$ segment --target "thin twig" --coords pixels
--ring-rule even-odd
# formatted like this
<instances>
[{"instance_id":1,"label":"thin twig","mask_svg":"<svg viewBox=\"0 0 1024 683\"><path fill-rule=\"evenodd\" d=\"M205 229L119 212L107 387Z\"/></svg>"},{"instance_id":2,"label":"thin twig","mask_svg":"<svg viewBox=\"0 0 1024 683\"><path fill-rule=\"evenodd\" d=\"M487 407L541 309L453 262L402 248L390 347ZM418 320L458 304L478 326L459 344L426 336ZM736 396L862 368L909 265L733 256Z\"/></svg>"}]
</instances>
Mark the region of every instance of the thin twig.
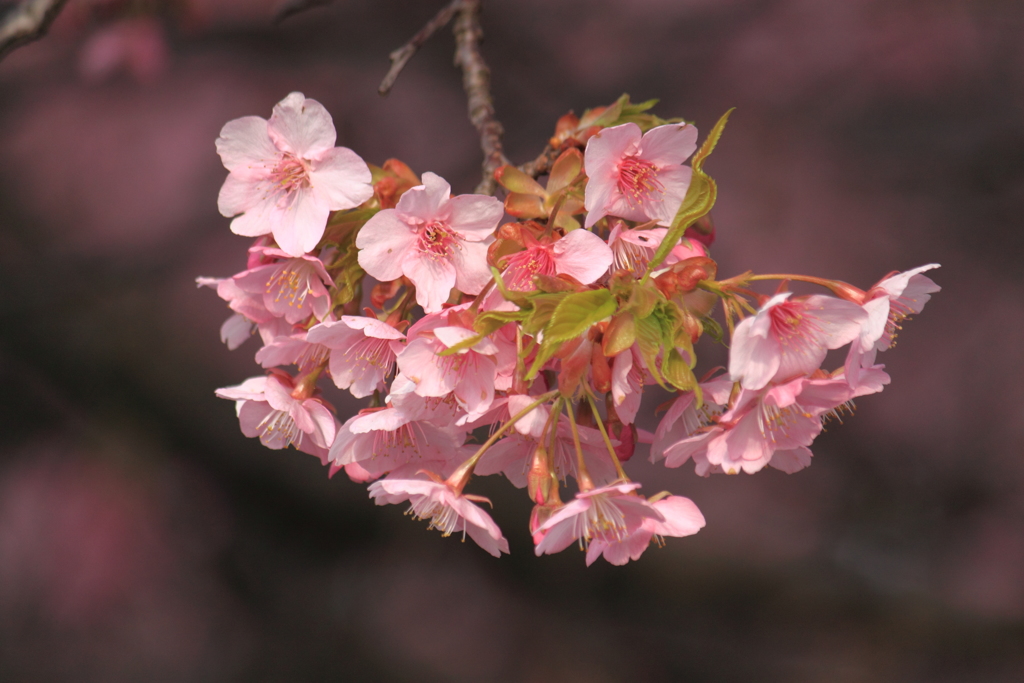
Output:
<instances>
[{"instance_id":1,"label":"thin twig","mask_svg":"<svg viewBox=\"0 0 1024 683\"><path fill-rule=\"evenodd\" d=\"M519 166L518 169L530 176L536 178L549 172L557 156L558 150L554 148L549 144L544 149L534 160L525 163Z\"/></svg>"},{"instance_id":2,"label":"thin twig","mask_svg":"<svg viewBox=\"0 0 1024 683\"><path fill-rule=\"evenodd\" d=\"M275 24L279 24L290 17L313 8L330 4L334 0L287 0L278 10L273 21Z\"/></svg>"},{"instance_id":3,"label":"thin twig","mask_svg":"<svg viewBox=\"0 0 1024 683\"><path fill-rule=\"evenodd\" d=\"M390 91L399 75L407 63L423 44L439 29L446 25L463 4L463 0L454 0L447 5L403 46L390 53L391 66L378 89L380 95L385 95Z\"/></svg>"},{"instance_id":4,"label":"thin twig","mask_svg":"<svg viewBox=\"0 0 1024 683\"><path fill-rule=\"evenodd\" d=\"M65 4L67 0L25 0L6 14L0 21L0 59L18 47L40 38L44 35L55 18Z\"/></svg>"},{"instance_id":5,"label":"thin twig","mask_svg":"<svg viewBox=\"0 0 1024 683\"><path fill-rule=\"evenodd\" d=\"M463 0L454 27L456 50L455 63L463 70L463 85L467 95L469 118L479 133L484 159L482 166L482 179L475 192L482 194L493 194L496 186L494 171L509 162L503 151L501 139L503 127L496 118L490 90L490 72L480 52L479 44L483 34L479 23L480 0Z\"/></svg>"}]
</instances>

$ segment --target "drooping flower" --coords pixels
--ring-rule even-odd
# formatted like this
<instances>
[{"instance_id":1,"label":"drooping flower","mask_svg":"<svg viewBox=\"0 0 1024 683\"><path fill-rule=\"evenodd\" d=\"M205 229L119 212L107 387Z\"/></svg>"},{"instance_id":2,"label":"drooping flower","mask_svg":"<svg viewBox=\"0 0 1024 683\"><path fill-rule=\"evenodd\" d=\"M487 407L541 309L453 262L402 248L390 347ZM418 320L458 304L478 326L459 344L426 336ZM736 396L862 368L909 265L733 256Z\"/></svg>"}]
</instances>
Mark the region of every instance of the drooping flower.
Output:
<instances>
[{"instance_id":1,"label":"drooping flower","mask_svg":"<svg viewBox=\"0 0 1024 683\"><path fill-rule=\"evenodd\" d=\"M637 561L653 540L662 545L665 536L681 537L693 535L705 526L705 519L697 507L690 499L679 496L668 496L649 503L663 518L647 517L635 531L619 540L600 537L592 539L587 550L586 565L590 566L600 555L611 564L619 566L626 564L630 559Z\"/></svg>"},{"instance_id":2,"label":"drooping flower","mask_svg":"<svg viewBox=\"0 0 1024 683\"><path fill-rule=\"evenodd\" d=\"M342 316L340 320L323 322L310 329L307 335L308 341L317 343L331 349L329 367L332 379L339 388L350 390L354 397L363 398L382 388L384 380L394 367L396 356L396 341L404 339L405 335L389 325L374 318L359 316Z\"/></svg>"},{"instance_id":3,"label":"drooping flower","mask_svg":"<svg viewBox=\"0 0 1024 683\"><path fill-rule=\"evenodd\" d=\"M773 384L756 391L743 389L735 399L734 405L720 415L716 414L728 399L720 390L711 395L712 407L708 413L687 416L686 394L681 400L683 423L693 428L689 436L668 444L667 433L657 437L651 452L664 454L666 467L678 467L692 457L698 474L704 476L718 472L733 474L740 472L754 473L769 465L790 473L810 464L810 453L807 448L821 431L824 418L838 415L849 407L848 402L855 394L843 377L810 378L799 377L781 384Z\"/></svg>"},{"instance_id":4,"label":"drooping flower","mask_svg":"<svg viewBox=\"0 0 1024 683\"><path fill-rule=\"evenodd\" d=\"M669 226L682 203L690 183L693 170L681 164L696 150L697 130L691 125L683 123L658 126L643 134L636 123L627 123L603 130L588 141L585 156L585 169L589 179L585 194L585 207L588 213L584 227L590 228L601 218L608 215L635 221L655 220L660 225Z\"/></svg>"},{"instance_id":5,"label":"drooping flower","mask_svg":"<svg viewBox=\"0 0 1024 683\"><path fill-rule=\"evenodd\" d=\"M337 424L332 412L322 400L317 398L298 399L291 396L294 388L291 378L280 371L266 376L250 378L238 386L221 388L215 392L218 397L236 401L236 410L243 434L251 438L258 437L263 445L272 449L281 449L291 445L300 450L317 455L326 463L326 450L334 440Z\"/></svg>"},{"instance_id":6,"label":"drooping flower","mask_svg":"<svg viewBox=\"0 0 1024 683\"><path fill-rule=\"evenodd\" d=\"M501 553L509 553L508 543L498 527L487 513L472 502L470 497L457 493L446 483L431 480L404 478L386 478L369 485L370 496L379 505L400 503L406 501L410 502L409 512L418 519L429 520L430 528L437 528L445 536L457 533L468 535L482 548L495 557L500 557Z\"/></svg>"},{"instance_id":7,"label":"drooping flower","mask_svg":"<svg viewBox=\"0 0 1024 683\"><path fill-rule=\"evenodd\" d=\"M790 291L774 295L765 303L756 314L743 320L736 326L730 351L729 373L732 380L741 382L744 389L757 391L772 381L783 381L797 376L810 374L820 366L829 349L836 349L859 337L861 326L868 316L863 309L852 302L832 297L817 295L791 298Z\"/></svg>"},{"instance_id":8,"label":"drooping flower","mask_svg":"<svg viewBox=\"0 0 1024 683\"><path fill-rule=\"evenodd\" d=\"M587 560L588 567L602 553L611 564L624 565L630 558L637 559L655 535L687 536L696 533L705 523L703 516L689 499L673 496L653 503L634 493L641 485L635 482L615 484L578 493L574 500L556 511L534 532L535 552L537 556L559 552L575 542L588 549Z\"/></svg>"},{"instance_id":9,"label":"drooping flower","mask_svg":"<svg viewBox=\"0 0 1024 683\"><path fill-rule=\"evenodd\" d=\"M394 280L404 275L416 286L417 303L428 313L439 312L454 286L466 294L478 294L490 278L486 257L488 243L504 212L501 202L494 197L479 195L450 196L451 189L448 183L434 173L423 173L423 185L405 191L394 209L384 209L373 216L359 231L356 240L359 264L367 273L381 281Z\"/></svg>"},{"instance_id":10,"label":"drooping flower","mask_svg":"<svg viewBox=\"0 0 1024 683\"><path fill-rule=\"evenodd\" d=\"M320 259L311 255L305 255L295 258L289 257L285 251L265 247L261 251L265 256L282 259L252 268L236 275L232 278L239 289L255 297L261 298L264 307L272 316L281 317L294 325L305 320L312 314L322 321L330 312L331 302L329 287L334 283Z\"/></svg>"},{"instance_id":11,"label":"drooping flower","mask_svg":"<svg viewBox=\"0 0 1024 683\"><path fill-rule=\"evenodd\" d=\"M218 207L223 216L234 217L230 228L237 234L247 236L273 235L280 248L290 256L300 256L314 249L323 235L330 212L357 207L372 196L371 175L366 163L352 150L335 146L336 132L330 115L322 105L298 92L293 92L275 106L270 120L252 116L235 119L224 126L217 140L217 151L229 173L218 198Z\"/></svg>"}]
</instances>

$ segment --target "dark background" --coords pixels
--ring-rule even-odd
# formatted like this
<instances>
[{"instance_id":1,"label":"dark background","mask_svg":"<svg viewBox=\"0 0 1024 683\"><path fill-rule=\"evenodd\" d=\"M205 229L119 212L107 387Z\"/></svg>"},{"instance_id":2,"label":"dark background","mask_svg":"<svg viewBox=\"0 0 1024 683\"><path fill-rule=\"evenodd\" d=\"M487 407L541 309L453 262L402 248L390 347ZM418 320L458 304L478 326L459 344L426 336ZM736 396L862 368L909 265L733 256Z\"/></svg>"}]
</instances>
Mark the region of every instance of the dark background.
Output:
<instances>
[{"instance_id":1,"label":"dark background","mask_svg":"<svg viewBox=\"0 0 1024 683\"><path fill-rule=\"evenodd\" d=\"M386 100L375 93L388 59L440 6L439 2L344 1L271 25L278 0L202 0L119 3L72 0L49 36L0 64L0 681L546 681L1017 682L1024 680L1024 312L1020 263L1024 201L1024 6L1011 0L564 0L484 1L485 50L510 158L521 163L539 152L560 114L612 102L620 94L662 98L657 113L691 119L705 132L729 106L737 109L707 169L720 183L715 255L722 274L787 271L834 277L867 287L890 271L939 261L932 278L944 288L882 358L894 380L882 395L860 399L855 417L829 426L807 471L705 479L636 459L627 465L650 495L665 487L694 499L709 521L705 529L618 569L601 562L588 569L577 550L535 559L525 527L529 501L501 479L474 482L474 492L492 496L513 554L498 560L368 501L366 491L296 451L269 451L240 434L231 404L212 392L256 374L254 341L231 353L217 339L227 307L194 276L227 276L243 268L248 240L232 235L215 202L225 175L212 143L226 120L269 113L293 89L321 101L335 117L340 142L375 164L393 156L447 178L458 192L472 191L481 161L446 29L417 54ZM654 427L650 397L640 424ZM708 346L702 368L723 357ZM360 404L339 401L342 418Z\"/></svg>"}]
</instances>

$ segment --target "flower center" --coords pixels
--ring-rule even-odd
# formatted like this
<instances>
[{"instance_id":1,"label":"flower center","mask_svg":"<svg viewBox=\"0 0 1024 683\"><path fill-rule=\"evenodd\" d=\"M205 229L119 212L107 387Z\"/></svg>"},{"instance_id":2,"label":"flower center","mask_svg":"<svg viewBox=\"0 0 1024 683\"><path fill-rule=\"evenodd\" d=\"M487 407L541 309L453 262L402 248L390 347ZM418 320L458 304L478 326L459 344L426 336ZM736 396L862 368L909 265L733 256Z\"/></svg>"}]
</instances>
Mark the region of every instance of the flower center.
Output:
<instances>
[{"instance_id":1,"label":"flower center","mask_svg":"<svg viewBox=\"0 0 1024 683\"><path fill-rule=\"evenodd\" d=\"M582 526L579 536L582 547L586 545L595 538L609 543L622 541L630 532L623 511L604 495L597 495L590 498L591 505L581 516L580 522Z\"/></svg>"},{"instance_id":2,"label":"flower center","mask_svg":"<svg viewBox=\"0 0 1024 683\"><path fill-rule=\"evenodd\" d=\"M549 252L548 248L541 246L539 247L531 247L510 257L504 273L506 287L513 291L531 291L535 289L532 277L537 274L556 275L555 263Z\"/></svg>"},{"instance_id":3,"label":"flower center","mask_svg":"<svg viewBox=\"0 0 1024 683\"><path fill-rule=\"evenodd\" d=\"M309 169L306 162L289 154L285 154L270 176L272 181L283 189L287 194L297 189L310 186L309 175Z\"/></svg>"},{"instance_id":4,"label":"flower center","mask_svg":"<svg viewBox=\"0 0 1024 683\"><path fill-rule=\"evenodd\" d=\"M460 522L462 518L456 510L445 503L436 501L428 496L423 496L411 504L406 513L422 520L429 520L428 529L439 529L444 537L451 535L454 531L460 530ZM461 525L461 530L465 535L465 526L464 521Z\"/></svg>"},{"instance_id":5,"label":"flower center","mask_svg":"<svg viewBox=\"0 0 1024 683\"><path fill-rule=\"evenodd\" d=\"M272 410L257 426L261 442L268 447L279 449L292 445L297 448L302 434L293 419L286 411Z\"/></svg>"},{"instance_id":6,"label":"flower center","mask_svg":"<svg viewBox=\"0 0 1024 683\"><path fill-rule=\"evenodd\" d=\"M431 221L424 226L420 232L418 248L421 253L436 258L449 258L455 249L462 248L455 233L448 225L440 221Z\"/></svg>"},{"instance_id":7,"label":"flower center","mask_svg":"<svg viewBox=\"0 0 1024 683\"><path fill-rule=\"evenodd\" d=\"M273 273L266 283L266 293L273 296L276 303L284 299L289 307L293 306L300 308L304 305L307 295L312 293L309 281L311 272L308 263L300 259L287 260L277 269Z\"/></svg>"},{"instance_id":8,"label":"flower center","mask_svg":"<svg viewBox=\"0 0 1024 683\"><path fill-rule=\"evenodd\" d=\"M664 187L657 177L657 170L652 163L634 156L628 156L620 163L618 171L618 189L629 204L636 206L653 194L664 194Z\"/></svg>"}]
</instances>

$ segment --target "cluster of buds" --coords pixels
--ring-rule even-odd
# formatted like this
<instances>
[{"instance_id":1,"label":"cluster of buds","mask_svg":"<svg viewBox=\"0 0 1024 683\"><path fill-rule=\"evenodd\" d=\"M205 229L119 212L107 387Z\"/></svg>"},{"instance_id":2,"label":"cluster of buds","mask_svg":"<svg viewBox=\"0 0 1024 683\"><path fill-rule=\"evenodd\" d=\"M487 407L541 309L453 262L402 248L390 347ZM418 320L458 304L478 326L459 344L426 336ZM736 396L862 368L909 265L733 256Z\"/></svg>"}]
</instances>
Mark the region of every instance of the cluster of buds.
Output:
<instances>
[{"instance_id":1,"label":"cluster of buds","mask_svg":"<svg viewBox=\"0 0 1024 683\"><path fill-rule=\"evenodd\" d=\"M257 331L263 343L255 358L266 372L216 395L235 401L242 432L275 450L292 446L368 487L377 504L408 503L410 513L446 534L467 535L495 557L508 550L508 541L480 503L489 501L466 491L474 475L501 474L528 494L534 506L529 522L537 556L580 544L590 565L599 555L615 565L637 559L652 542L695 534L706 522L692 500L665 492L646 498L623 468L639 443L650 444L651 461L675 468L692 459L698 474L756 472L768 465L792 473L810 464L810 445L828 419L851 409L854 398L881 390L890 380L875 356L891 346L902 321L921 310L937 287L924 273L936 264L890 275L865 291L840 281L790 274L742 275L720 280L709 250L715 235L709 216L717 188L702 166L721 136L727 113L698 147L698 132L689 122L660 119L624 97L611 106L561 118L551 141L543 186L531 167L503 166L494 174L506 197L452 194L448 182L430 171L419 176L398 160L371 167L349 148L337 147L333 122L322 104L294 92L276 106L269 120L250 116L226 123L216 145L228 173L218 204L236 234L255 238L246 270L226 279L200 278L199 284L214 287L234 312L221 329L222 340L233 350ZM656 384L677 394L653 435L635 426L645 388ZM697 380L695 344L705 335L730 347L729 366ZM369 407L341 423L323 392L333 386L370 401ZM817 285L828 293L798 296L787 290L791 280ZM849 346L844 365L823 369L829 351ZM778 280L774 296L754 292L752 282Z\"/></svg>"}]
</instances>

